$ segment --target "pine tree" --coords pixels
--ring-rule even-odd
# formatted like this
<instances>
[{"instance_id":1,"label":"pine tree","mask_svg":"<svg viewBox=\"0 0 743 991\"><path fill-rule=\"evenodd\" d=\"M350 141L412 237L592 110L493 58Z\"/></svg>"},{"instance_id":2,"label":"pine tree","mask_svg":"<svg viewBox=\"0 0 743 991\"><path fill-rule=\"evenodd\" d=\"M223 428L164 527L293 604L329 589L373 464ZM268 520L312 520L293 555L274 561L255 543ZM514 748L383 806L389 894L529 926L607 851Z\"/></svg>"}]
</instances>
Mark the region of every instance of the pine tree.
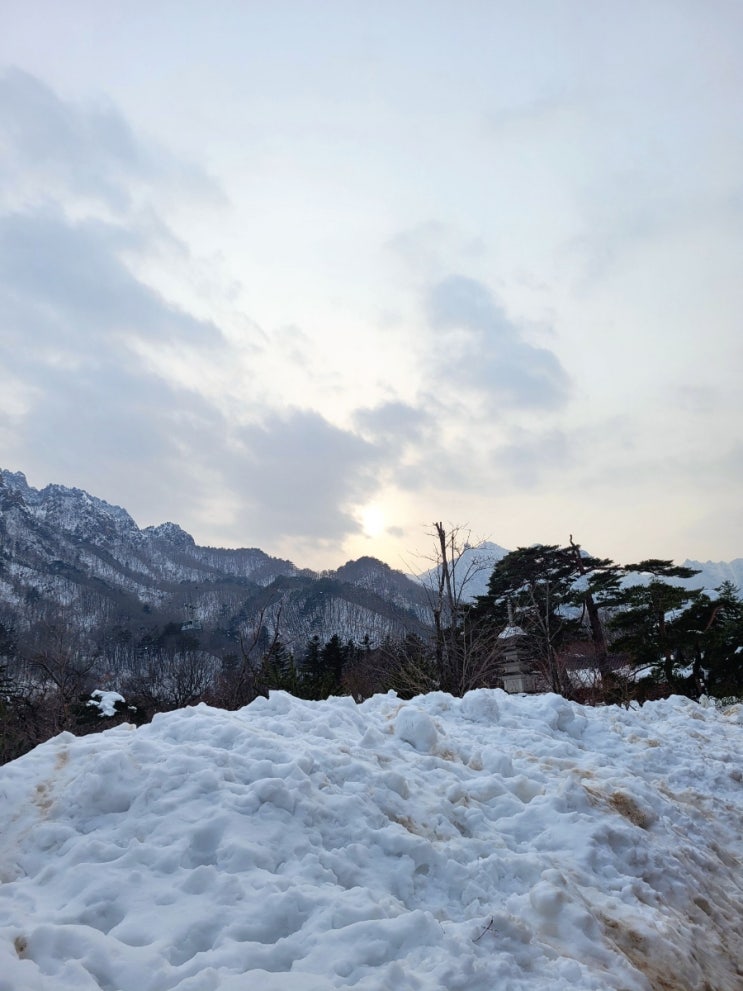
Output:
<instances>
[{"instance_id":1,"label":"pine tree","mask_svg":"<svg viewBox=\"0 0 743 991\"><path fill-rule=\"evenodd\" d=\"M704 594L685 612L678 622L685 635L685 642L680 652L692 663L694 681L699 691L704 691L716 697L737 697L743 694L743 605L738 588L731 582L725 582L717 588L715 597Z\"/></svg>"},{"instance_id":2,"label":"pine tree","mask_svg":"<svg viewBox=\"0 0 743 991\"><path fill-rule=\"evenodd\" d=\"M323 669L323 697L340 694L343 670L347 657L347 651L337 634L333 634L321 650L321 661Z\"/></svg>"},{"instance_id":3,"label":"pine tree","mask_svg":"<svg viewBox=\"0 0 743 991\"><path fill-rule=\"evenodd\" d=\"M635 668L647 668L649 675L657 680L663 679L669 686L679 688L681 678L678 669L684 662L683 646L686 638L685 625L681 617L692 606L699 603L703 592L667 582L665 578L689 578L698 573L692 569L674 565L670 560L648 559L625 567L626 572L652 576L647 583L628 585L615 598L616 610L609 624L615 635L614 649L628 653Z\"/></svg>"},{"instance_id":4,"label":"pine tree","mask_svg":"<svg viewBox=\"0 0 743 991\"><path fill-rule=\"evenodd\" d=\"M321 654L321 645L319 637L315 634L306 645L300 671L300 677L299 684L301 697L309 699L319 699L324 697L324 672Z\"/></svg>"},{"instance_id":5,"label":"pine tree","mask_svg":"<svg viewBox=\"0 0 743 991\"><path fill-rule=\"evenodd\" d=\"M256 680L261 694L267 694L272 690L282 690L295 695L299 694L300 681L293 654L286 647L277 637L263 656Z\"/></svg>"},{"instance_id":6,"label":"pine tree","mask_svg":"<svg viewBox=\"0 0 743 991\"><path fill-rule=\"evenodd\" d=\"M570 548L561 548L556 545L535 545L527 548L519 548L507 555L497 563L490 578L487 595L478 598L474 609L476 616L485 617L499 632L513 621L524 631L532 656L540 662L546 672L551 690L566 695L569 689L559 665L557 655L566 638L580 635L580 624L572 608L575 596L573 585L579 573L575 552Z\"/></svg>"}]
</instances>

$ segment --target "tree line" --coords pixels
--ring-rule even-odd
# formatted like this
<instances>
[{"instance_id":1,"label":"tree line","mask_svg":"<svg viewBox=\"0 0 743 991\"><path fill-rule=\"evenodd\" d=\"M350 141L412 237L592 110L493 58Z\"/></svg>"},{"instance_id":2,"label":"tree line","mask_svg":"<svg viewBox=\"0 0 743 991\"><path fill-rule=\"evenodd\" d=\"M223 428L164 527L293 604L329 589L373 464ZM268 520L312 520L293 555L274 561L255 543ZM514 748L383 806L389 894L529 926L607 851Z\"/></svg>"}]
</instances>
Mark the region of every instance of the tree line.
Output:
<instances>
[{"instance_id":1,"label":"tree line","mask_svg":"<svg viewBox=\"0 0 743 991\"><path fill-rule=\"evenodd\" d=\"M480 685L508 648L502 634L508 630L519 638L522 654L547 690L584 701L624 701L674 693L691 696L739 697L743 691L743 601L736 586L727 581L711 594L685 584L699 572L661 559L648 559L624 565L585 553L572 537L565 546L539 544L509 552L492 570L486 593L467 603L451 574L460 555L451 534L436 523L440 552L436 611L446 618L435 622L437 676L443 688L457 694Z\"/></svg>"},{"instance_id":2,"label":"tree line","mask_svg":"<svg viewBox=\"0 0 743 991\"><path fill-rule=\"evenodd\" d=\"M0 762L12 759L60 731L93 732L122 721L145 722L158 712L203 702L228 709L238 708L275 689L311 700L345 693L359 700L391 689L404 698L439 689L460 696L471 689L503 687L506 667L516 659L536 690L551 691L584 703L624 703L671 694L740 698L743 694L743 603L738 588L725 582L712 594L682 583L696 573L666 560L650 559L625 565L586 554L572 539L565 545L537 545L512 551L492 567L485 593L472 598L467 590L480 564L463 553L460 530L436 523L433 532L436 563L429 586L431 632L373 641L311 637L301 650L291 651L282 640L281 607L267 610L238 631L230 650L205 649L199 634L172 622L133 643L128 630L112 628L105 638L91 639L79 625L67 625L62 611L39 622L31 633L18 636L8 618L0 619ZM90 698L94 689L114 690L122 696L113 716L103 717Z\"/></svg>"}]
</instances>

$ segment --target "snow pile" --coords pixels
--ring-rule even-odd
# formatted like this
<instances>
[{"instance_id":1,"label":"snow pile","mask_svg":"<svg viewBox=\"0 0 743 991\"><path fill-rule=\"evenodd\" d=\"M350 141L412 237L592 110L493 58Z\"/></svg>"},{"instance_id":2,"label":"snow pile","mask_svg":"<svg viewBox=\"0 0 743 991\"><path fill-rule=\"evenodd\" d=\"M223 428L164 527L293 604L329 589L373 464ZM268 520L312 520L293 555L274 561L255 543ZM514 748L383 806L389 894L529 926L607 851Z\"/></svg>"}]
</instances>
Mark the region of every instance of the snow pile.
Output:
<instances>
[{"instance_id":1,"label":"snow pile","mask_svg":"<svg viewBox=\"0 0 743 991\"><path fill-rule=\"evenodd\" d=\"M91 694L91 699L86 703L88 707L98 708L100 717L113 717L116 713L116 703L125 704L125 699L119 693L112 691L104 691L96 689Z\"/></svg>"},{"instance_id":2,"label":"snow pile","mask_svg":"<svg viewBox=\"0 0 743 991\"><path fill-rule=\"evenodd\" d=\"M348 698L308 703L278 692L234 714L201 706L163 715L138 730L125 726L79 739L65 733L0 770L0 991L325 991L336 988L382 991L587 989L738 991L743 985L743 915L741 761L743 722L740 707L722 711L676 698L635 709L583 709L556 696L512 697L498 691L477 691L457 700L439 693L404 702L389 694L358 705Z\"/></svg>"}]
</instances>

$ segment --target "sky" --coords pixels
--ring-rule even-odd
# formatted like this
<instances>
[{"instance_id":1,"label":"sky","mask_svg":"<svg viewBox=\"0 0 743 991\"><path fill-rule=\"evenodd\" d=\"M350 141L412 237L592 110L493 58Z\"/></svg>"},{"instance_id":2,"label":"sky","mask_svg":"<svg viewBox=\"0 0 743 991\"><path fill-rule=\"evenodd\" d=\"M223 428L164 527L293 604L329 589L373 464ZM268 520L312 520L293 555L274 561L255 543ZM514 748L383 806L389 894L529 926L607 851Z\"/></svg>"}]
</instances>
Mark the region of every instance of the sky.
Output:
<instances>
[{"instance_id":1,"label":"sky","mask_svg":"<svg viewBox=\"0 0 743 991\"><path fill-rule=\"evenodd\" d=\"M493 991L645 991L649 988L740 989L743 900L740 773L741 705L718 709L677 697L636 707L583 707L556 696L508 696L503 691L479 690L458 698L435 692L403 703L390 692L357 705L348 697L310 703L276 691L235 713L200 705L158 715L150 724L79 736L64 732L0 769L4 817L0 851L0 991L245 991L324 991L353 988L357 991Z\"/></svg>"},{"instance_id":2,"label":"sky","mask_svg":"<svg viewBox=\"0 0 743 991\"><path fill-rule=\"evenodd\" d=\"M742 555L743 288L743 7L735 0L447 2L305 2L0 0L0 464L40 487L52 482L79 487L127 509L141 526L175 520L204 545L257 547L306 567L330 568L367 553L411 571L430 553L434 520L507 547L575 540L592 552L625 563L648 557L726 561Z\"/></svg>"}]
</instances>

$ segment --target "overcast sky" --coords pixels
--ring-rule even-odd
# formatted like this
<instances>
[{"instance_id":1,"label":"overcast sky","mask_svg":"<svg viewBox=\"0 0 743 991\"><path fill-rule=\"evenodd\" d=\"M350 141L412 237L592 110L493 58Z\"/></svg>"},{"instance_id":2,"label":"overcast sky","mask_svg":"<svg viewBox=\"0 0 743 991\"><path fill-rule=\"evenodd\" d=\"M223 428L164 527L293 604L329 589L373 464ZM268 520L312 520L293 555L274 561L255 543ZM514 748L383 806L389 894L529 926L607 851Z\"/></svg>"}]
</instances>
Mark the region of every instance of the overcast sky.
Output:
<instances>
[{"instance_id":1,"label":"overcast sky","mask_svg":"<svg viewBox=\"0 0 743 991\"><path fill-rule=\"evenodd\" d=\"M409 570L429 550L431 522L442 519L507 547L574 538L592 551L625 562L648 556L721 560L743 556L743 5L737 0L457 0L211 0L46 0L0 0L0 466L26 472L31 485L71 484L127 508L141 526L173 519L203 544L257 547L320 569L369 553Z\"/></svg>"}]
</instances>

